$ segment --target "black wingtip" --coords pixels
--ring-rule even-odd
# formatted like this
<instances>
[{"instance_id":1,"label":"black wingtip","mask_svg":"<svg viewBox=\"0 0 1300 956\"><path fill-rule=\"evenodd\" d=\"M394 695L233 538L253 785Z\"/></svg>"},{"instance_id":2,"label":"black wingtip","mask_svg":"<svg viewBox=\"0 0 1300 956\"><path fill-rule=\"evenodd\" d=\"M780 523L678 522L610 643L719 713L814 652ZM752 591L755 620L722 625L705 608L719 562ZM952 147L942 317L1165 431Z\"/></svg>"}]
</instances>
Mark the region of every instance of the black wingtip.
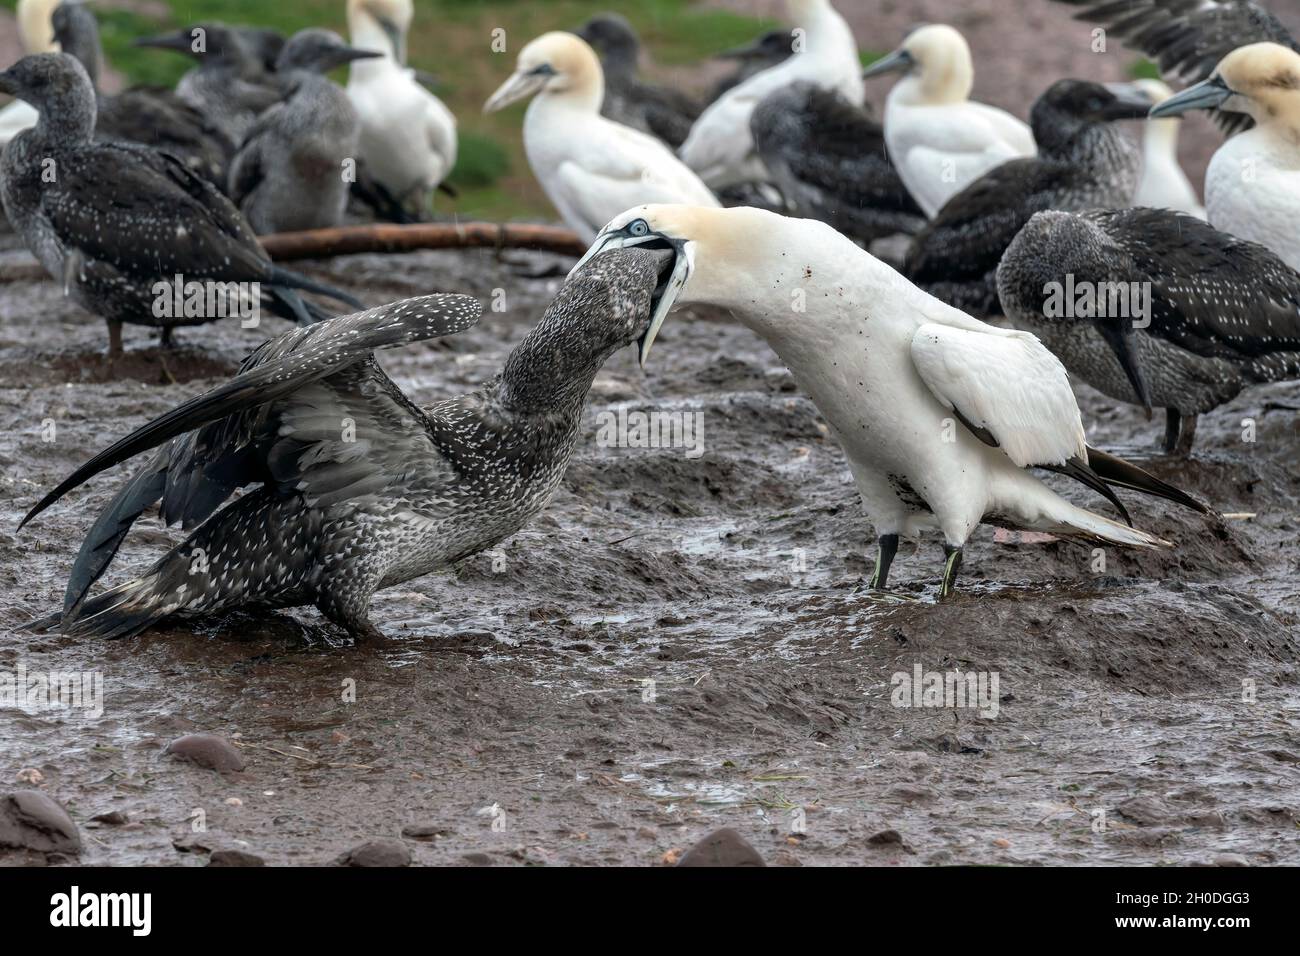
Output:
<instances>
[{"instance_id":1,"label":"black wingtip","mask_svg":"<svg viewBox=\"0 0 1300 956\"><path fill-rule=\"evenodd\" d=\"M1168 500L1204 515L1217 516L1218 512L1187 493L1160 479L1132 463L1088 446L1088 465L1107 484L1139 491Z\"/></svg>"},{"instance_id":2,"label":"black wingtip","mask_svg":"<svg viewBox=\"0 0 1300 956\"><path fill-rule=\"evenodd\" d=\"M317 282L305 276L274 264L271 268L271 280L274 285L315 293L346 304L360 311L364 311L367 307L363 302L350 294L325 284Z\"/></svg>"}]
</instances>

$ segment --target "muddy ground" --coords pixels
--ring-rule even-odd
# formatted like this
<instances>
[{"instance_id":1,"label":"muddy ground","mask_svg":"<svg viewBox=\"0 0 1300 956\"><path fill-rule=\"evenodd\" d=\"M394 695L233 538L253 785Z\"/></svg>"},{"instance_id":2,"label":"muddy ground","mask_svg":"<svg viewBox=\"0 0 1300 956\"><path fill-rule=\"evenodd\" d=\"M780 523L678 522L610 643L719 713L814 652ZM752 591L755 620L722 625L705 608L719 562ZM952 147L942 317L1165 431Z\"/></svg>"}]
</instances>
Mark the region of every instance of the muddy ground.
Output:
<instances>
[{"instance_id":1,"label":"muddy ground","mask_svg":"<svg viewBox=\"0 0 1300 956\"><path fill-rule=\"evenodd\" d=\"M31 768L83 829L82 863L203 865L213 850L243 849L273 864L322 864L370 837L404 838L419 864L660 864L717 826L735 826L771 864L935 864L1300 863L1300 693L1297 688L1300 546L1300 384L1261 389L1204 419L1192 462L1149 466L1240 519L1214 521L1129 496L1141 525L1177 543L1168 554L1107 553L1101 574L1090 551L1059 543L1000 542L985 528L968 547L961 595L935 603L942 549L934 539L900 553L893 601L862 593L871 536L842 455L778 361L751 333L719 316L673 318L645 375L629 350L614 357L596 383L579 452L553 507L496 552L379 595L375 616L394 647L354 646L312 611L159 630L121 643L85 642L10 631L57 606L78 541L119 475L103 476L18 534L17 520L44 491L97 449L229 373L258 337L231 324L181 331L181 349L160 356L146 330L128 330L129 359L107 375L104 325L65 303L49 281L0 285L0 672L101 671L105 713L0 710L0 791L22 788ZM422 404L485 381L544 308L559 280L523 278L488 252L342 258L313 271L375 303L429 291L506 292L508 308L460 337L385 355L385 367ZM598 448L597 414L619 408L702 412L704 450ZM998 712L892 706L891 676L915 668L998 673ZM1080 394L1092 441L1104 447L1151 448L1160 427L1085 390ZM225 777L162 755L168 741L193 730L224 734L244 751L246 771ZM179 536L146 516L129 539L108 579L119 581ZM1244 418L1255 421L1256 442L1242 441ZM127 825L91 822L118 810Z\"/></svg>"}]
</instances>

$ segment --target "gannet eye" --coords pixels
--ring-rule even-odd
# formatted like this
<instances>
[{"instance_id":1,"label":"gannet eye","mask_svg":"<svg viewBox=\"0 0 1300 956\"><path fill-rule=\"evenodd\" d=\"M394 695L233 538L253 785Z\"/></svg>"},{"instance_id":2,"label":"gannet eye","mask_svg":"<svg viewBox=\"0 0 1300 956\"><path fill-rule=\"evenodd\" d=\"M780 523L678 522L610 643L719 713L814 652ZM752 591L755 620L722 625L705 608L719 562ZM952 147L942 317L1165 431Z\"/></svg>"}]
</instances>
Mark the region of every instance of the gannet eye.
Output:
<instances>
[{"instance_id":1,"label":"gannet eye","mask_svg":"<svg viewBox=\"0 0 1300 956\"><path fill-rule=\"evenodd\" d=\"M633 237L644 237L650 233L650 228L644 219L638 219L631 223L627 228L628 234Z\"/></svg>"}]
</instances>

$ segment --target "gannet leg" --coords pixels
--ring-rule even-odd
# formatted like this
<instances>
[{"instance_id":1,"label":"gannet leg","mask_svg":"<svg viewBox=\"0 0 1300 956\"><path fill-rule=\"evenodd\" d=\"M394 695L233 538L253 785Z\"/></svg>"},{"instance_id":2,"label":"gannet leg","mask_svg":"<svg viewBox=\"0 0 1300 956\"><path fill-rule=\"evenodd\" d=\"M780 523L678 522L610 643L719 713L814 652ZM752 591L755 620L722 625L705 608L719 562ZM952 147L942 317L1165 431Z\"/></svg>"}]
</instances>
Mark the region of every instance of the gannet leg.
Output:
<instances>
[{"instance_id":1,"label":"gannet leg","mask_svg":"<svg viewBox=\"0 0 1300 956\"><path fill-rule=\"evenodd\" d=\"M109 336L109 350L108 355L110 360L119 357L123 354L122 335L122 322L107 321Z\"/></svg>"},{"instance_id":2,"label":"gannet leg","mask_svg":"<svg viewBox=\"0 0 1300 956\"><path fill-rule=\"evenodd\" d=\"M885 590L891 566L898 549L899 537L897 533L881 535L878 539L878 548L875 569L869 585L872 590Z\"/></svg>"},{"instance_id":3,"label":"gannet leg","mask_svg":"<svg viewBox=\"0 0 1300 956\"><path fill-rule=\"evenodd\" d=\"M962 560L962 547L945 544L945 551L946 558L939 596L942 599L951 597L955 590L955 579Z\"/></svg>"},{"instance_id":4,"label":"gannet leg","mask_svg":"<svg viewBox=\"0 0 1300 956\"><path fill-rule=\"evenodd\" d=\"M1166 425L1164 447L1166 454L1174 454L1179 442L1181 426L1181 416L1178 410L1174 408L1166 408Z\"/></svg>"},{"instance_id":5,"label":"gannet leg","mask_svg":"<svg viewBox=\"0 0 1300 956\"><path fill-rule=\"evenodd\" d=\"M1168 433L1166 438L1167 450L1172 454L1182 457L1190 455L1194 441L1197 424L1197 416L1193 414L1183 419L1176 443L1172 448L1168 448Z\"/></svg>"}]
</instances>

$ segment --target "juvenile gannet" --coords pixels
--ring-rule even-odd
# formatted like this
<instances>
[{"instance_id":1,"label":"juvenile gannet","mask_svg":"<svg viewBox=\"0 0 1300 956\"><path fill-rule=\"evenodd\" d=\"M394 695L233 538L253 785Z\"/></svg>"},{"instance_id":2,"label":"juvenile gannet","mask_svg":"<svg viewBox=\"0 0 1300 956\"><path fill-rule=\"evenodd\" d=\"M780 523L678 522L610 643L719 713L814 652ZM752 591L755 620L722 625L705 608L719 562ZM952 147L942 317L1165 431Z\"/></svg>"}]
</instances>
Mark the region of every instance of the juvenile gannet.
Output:
<instances>
[{"instance_id":1,"label":"juvenile gannet","mask_svg":"<svg viewBox=\"0 0 1300 956\"><path fill-rule=\"evenodd\" d=\"M1230 236L1199 220L1167 210L1140 208L1080 213L1046 212L1034 216L1007 250L997 273L1003 307L1019 328L1035 333L1075 376L1113 398L1148 408L1166 408L1165 451L1185 455L1192 447L1197 415L1219 407L1250 385L1300 377L1300 276L1265 247Z\"/></svg>"},{"instance_id":2,"label":"juvenile gannet","mask_svg":"<svg viewBox=\"0 0 1300 956\"><path fill-rule=\"evenodd\" d=\"M177 407L99 454L43 499L25 522L95 475L149 449L158 449L107 505L87 535L70 577L63 611L33 625L75 636L126 637L170 616L193 618L238 608L271 609L314 605L330 620L361 638L382 636L369 617L371 595L482 551L516 532L547 505L558 489L581 430L582 408L594 377L608 357L647 332L661 269L671 268L671 255L627 249L598 258L579 269L492 380L477 390L420 409L404 395L374 361L374 351L463 331L478 320L482 306L467 296L438 295L412 299L286 333L260 346L232 380ZM188 539L135 579L87 599L140 512L160 501L163 521L197 528ZM257 486L218 511L237 489ZM340 426L353 421L355 434Z\"/></svg>"},{"instance_id":3,"label":"juvenile gannet","mask_svg":"<svg viewBox=\"0 0 1300 956\"><path fill-rule=\"evenodd\" d=\"M135 46L172 51L192 58L198 64L184 75L176 86L176 95L197 110L233 143L240 144L258 116L281 98L272 73L265 68L262 49L257 38L241 29L214 22L205 22L181 29L172 34L137 39Z\"/></svg>"},{"instance_id":4,"label":"juvenile gannet","mask_svg":"<svg viewBox=\"0 0 1300 956\"><path fill-rule=\"evenodd\" d=\"M414 71L406 67L407 34L413 17L412 0L349 0L347 10L350 41L355 48L383 52L384 57L357 61L349 69L347 92L361 120L360 156L369 177L399 204L421 217L427 215L432 194L444 181L456 165L458 146L457 121L449 109L420 83Z\"/></svg>"},{"instance_id":5,"label":"juvenile gannet","mask_svg":"<svg viewBox=\"0 0 1300 956\"><path fill-rule=\"evenodd\" d=\"M782 63L793 54L794 36L789 28L768 31L749 44L715 54L713 58L731 61L736 65L730 74L717 81L708 102L714 102L726 92L758 73Z\"/></svg>"},{"instance_id":6,"label":"juvenile gannet","mask_svg":"<svg viewBox=\"0 0 1300 956\"><path fill-rule=\"evenodd\" d=\"M640 41L630 23L618 13L604 13L592 18L577 33L600 56L606 87L601 114L612 120L658 137L673 148L680 147L702 107L683 92L668 87L647 83L638 76Z\"/></svg>"},{"instance_id":7,"label":"juvenile gannet","mask_svg":"<svg viewBox=\"0 0 1300 956\"><path fill-rule=\"evenodd\" d=\"M83 67L69 54L57 53L27 56L0 75L0 92L20 97L35 106L41 116L36 126L19 134L5 149L0 162L0 197L8 219L34 256L77 304L108 321L111 355L121 352L121 323L161 327L165 342L174 326L203 324L234 312L239 302L222 311L158 308L166 296L181 297L174 280L238 284L251 295L257 283L270 311L305 322L323 314L298 298L295 289L313 290L350 303L356 300L273 265L236 209L218 189L169 154L136 144L92 142L96 116L95 92ZM160 284L172 291L159 293Z\"/></svg>"},{"instance_id":8,"label":"juvenile gannet","mask_svg":"<svg viewBox=\"0 0 1300 956\"><path fill-rule=\"evenodd\" d=\"M1178 144L1180 121L1173 118L1147 120L1143 135L1142 171L1133 198L1133 206L1170 209L1205 219L1206 212L1178 160ZM1158 105L1174 95L1167 85L1158 80L1142 79L1132 84L1151 99L1153 105Z\"/></svg>"},{"instance_id":9,"label":"juvenile gannet","mask_svg":"<svg viewBox=\"0 0 1300 956\"><path fill-rule=\"evenodd\" d=\"M900 233L914 234L924 226L925 218L907 190L887 154L881 128L864 109L848 103L837 92L798 82L769 94L752 113L751 126L756 150L791 213L827 222L841 232L864 243Z\"/></svg>"},{"instance_id":10,"label":"juvenile gannet","mask_svg":"<svg viewBox=\"0 0 1300 956\"><path fill-rule=\"evenodd\" d=\"M1144 117L1151 101L1128 85L1107 86L1079 80L1060 80L1036 101L1031 111L1031 123L1038 146L1037 156L1010 161L990 171L950 200L916 237L902 270L909 279L954 306L980 316L997 312L996 269L1003 252L1034 213L1048 209L1075 210L1130 206L1141 160L1135 145L1112 124L1117 121Z\"/></svg>"},{"instance_id":11,"label":"juvenile gannet","mask_svg":"<svg viewBox=\"0 0 1300 956\"><path fill-rule=\"evenodd\" d=\"M791 26L801 31L802 49L780 64L750 77L708 106L695 123L680 150L681 158L714 190L743 183L767 181L767 173L754 150L750 124L752 112L771 92L800 80L821 88L836 90L851 104L860 106L865 102L857 46L849 27L827 0L786 0Z\"/></svg>"},{"instance_id":12,"label":"juvenile gannet","mask_svg":"<svg viewBox=\"0 0 1300 956\"><path fill-rule=\"evenodd\" d=\"M533 40L519 52L515 73L498 88L485 104L484 111L495 111L535 94L524 119L524 144L531 168L566 224L588 242L610 218L631 205L646 202L673 202L710 206L718 203L706 186L657 138L614 122L599 115L605 89L600 62L589 45L573 34L552 31Z\"/></svg>"},{"instance_id":13,"label":"juvenile gannet","mask_svg":"<svg viewBox=\"0 0 1300 956\"><path fill-rule=\"evenodd\" d=\"M1152 118L1176 116L1191 109L1204 108L1244 114L1254 121L1254 127L1231 137L1214 153L1206 173L1205 194L1208 221L1218 229L1268 247L1293 269L1300 269L1300 53L1276 43L1258 43L1236 49L1223 58L1209 78L1181 92L1151 110Z\"/></svg>"},{"instance_id":14,"label":"juvenile gannet","mask_svg":"<svg viewBox=\"0 0 1300 956\"><path fill-rule=\"evenodd\" d=\"M842 445L880 545L873 586L884 587L899 538L935 528L944 535L946 558L940 594L950 594L966 539L980 523L1040 531L1086 542L1150 548L1168 545L1157 537L1069 504L1025 469L1036 467L1063 472L1117 501L1107 485L1131 487L1204 511L1204 506L1132 465L1088 447L1078 407L1062 364L1031 334L988 326L924 293L829 226L752 209L695 209L677 206L642 206L616 217L597 238L587 256L618 247L672 249L676 261L640 350L643 364L668 310L675 304L700 303L728 309L774 349L821 412Z\"/></svg>"},{"instance_id":15,"label":"juvenile gannet","mask_svg":"<svg viewBox=\"0 0 1300 956\"><path fill-rule=\"evenodd\" d=\"M316 27L298 32L286 43L275 65L286 99L265 111L255 123L231 164L228 193L258 235L337 226L342 222L349 195L347 163L356 161L359 137L359 118L346 93L327 76L328 72L347 63L384 54L348 47L336 33Z\"/></svg>"},{"instance_id":16,"label":"juvenile gannet","mask_svg":"<svg viewBox=\"0 0 1300 956\"><path fill-rule=\"evenodd\" d=\"M236 146L196 109L165 88L133 87L115 95L106 95L99 91L103 54L97 22L87 3L67 0L55 10L52 21L56 39L62 51L77 58L87 72L96 91L97 101L95 136L97 140L141 143L165 151L182 160L195 172L224 190L228 165Z\"/></svg>"},{"instance_id":17,"label":"juvenile gannet","mask_svg":"<svg viewBox=\"0 0 1300 956\"><path fill-rule=\"evenodd\" d=\"M58 52L60 47L54 37L52 22L53 11L60 5L61 0L18 0L16 11L19 38L23 51L27 54ZM0 110L0 149L20 132L35 125L38 118L36 110L24 101L15 100Z\"/></svg>"},{"instance_id":18,"label":"juvenile gannet","mask_svg":"<svg viewBox=\"0 0 1300 956\"><path fill-rule=\"evenodd\" d=\"M912 32L900 48L863 71L864 79L900 70L906 73L889 92L884 115L884 131L889 153L905 184L927 216L933 217L946 202L991 169L1013 159L1033 156L1037 148L1030 127L1005 111L969 100L974 74L969 46L961 33L947 25L927 25Z\"/></svg>"}]
</instances>

